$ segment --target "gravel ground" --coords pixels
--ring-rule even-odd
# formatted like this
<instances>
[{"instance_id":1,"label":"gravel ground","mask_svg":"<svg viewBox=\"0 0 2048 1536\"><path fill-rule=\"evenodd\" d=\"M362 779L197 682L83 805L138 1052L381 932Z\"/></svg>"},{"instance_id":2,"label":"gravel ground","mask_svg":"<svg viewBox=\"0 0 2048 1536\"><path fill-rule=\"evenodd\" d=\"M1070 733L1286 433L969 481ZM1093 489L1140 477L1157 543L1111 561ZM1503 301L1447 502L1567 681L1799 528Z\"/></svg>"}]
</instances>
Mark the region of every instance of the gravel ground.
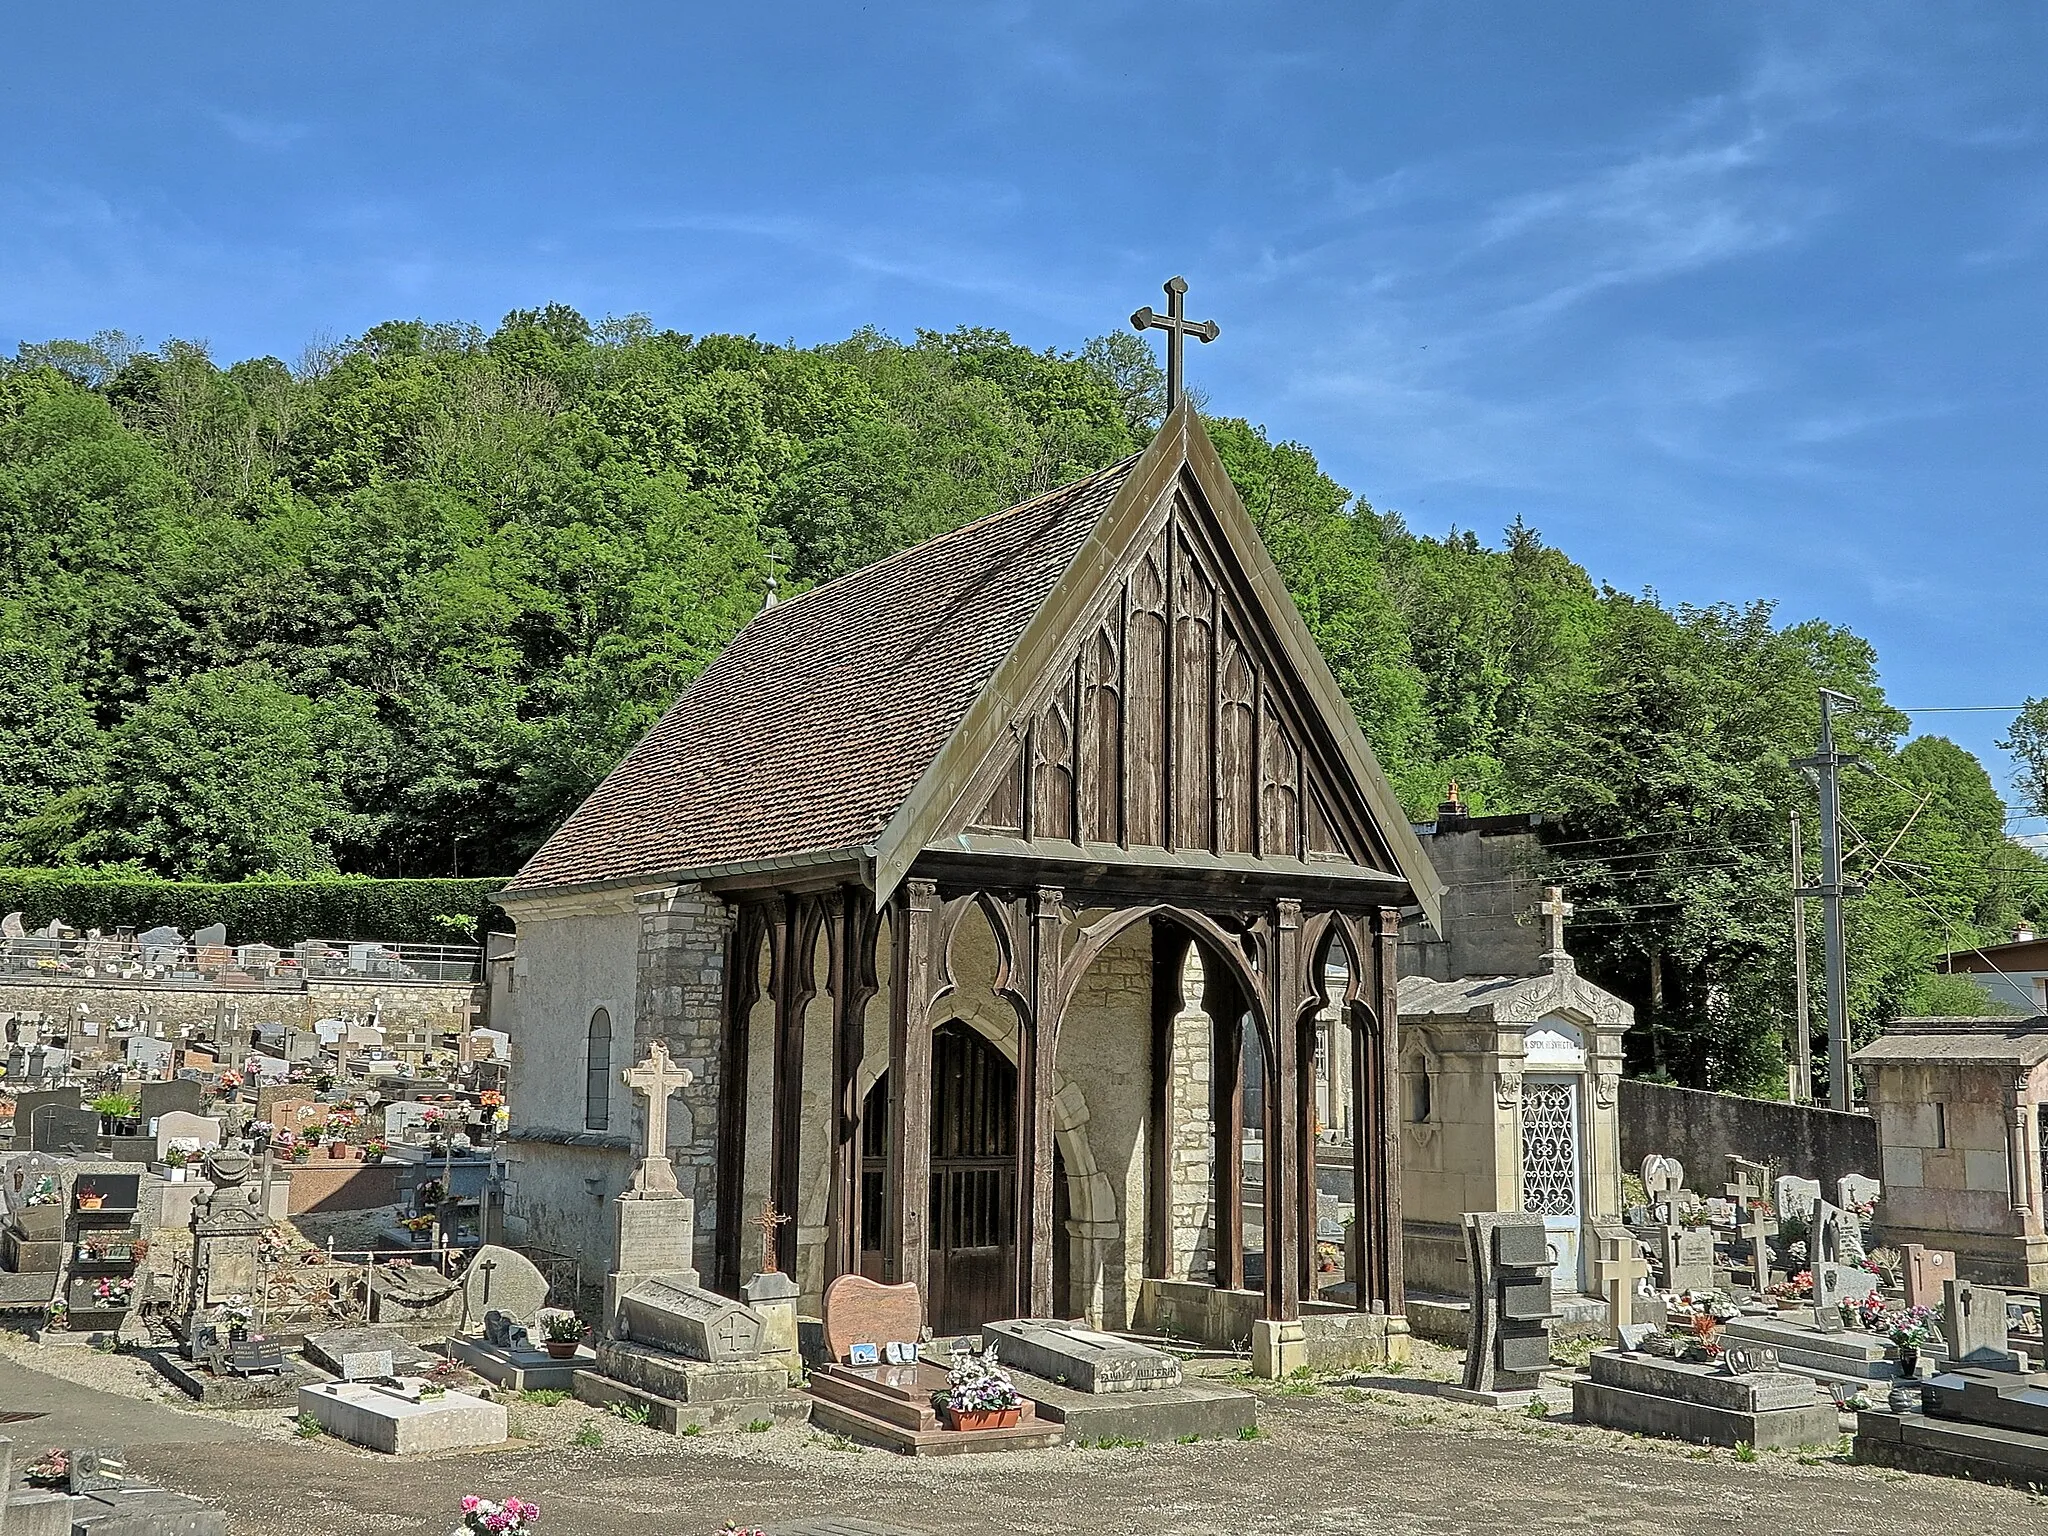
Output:
<instances>
[{"instance_id":1,"label":"gravel ground","mask_svg":"<svg viewBox=\"0 0 2048 1536\"><path fill-rule=\"evenodd\" d=\"M545 1536L639 1536L713 1532L728 1518L781 1527L837 1515L913 1532L1160 1533L1576 1531L1611 1536L1797 1531L1803 1536L1925 1532L2048 1533L2048 1503L2017 1492L1850 1465L1839 1453L1804 1457L1766 1453L1750 1459L1561 1423L1446 1404L1429 1393L1458 1357L1424 1349L1410 1374L1265 1388L1260 1441L1023 1453L920 1462L846 1447L802 1427L677 1439L623 1423L574 1401L513 1400L514 1441L502 1449L399 1462L322 1438L299 1440L286 1413L228 1415L250 1436L231 1445L165 1444L132 1448L131 1459L170 1486L225 1505L234 1536L446 1535L462 1493L515 1494L541 1503ZM0 1358L131 1398L160 1398L139 1360L44 1348L0 1338ZM24 1450L37 1449L33 1421L8 1427ZM174 1424L194 1417L160 1410Z\"/></svg>"}]
</instances>

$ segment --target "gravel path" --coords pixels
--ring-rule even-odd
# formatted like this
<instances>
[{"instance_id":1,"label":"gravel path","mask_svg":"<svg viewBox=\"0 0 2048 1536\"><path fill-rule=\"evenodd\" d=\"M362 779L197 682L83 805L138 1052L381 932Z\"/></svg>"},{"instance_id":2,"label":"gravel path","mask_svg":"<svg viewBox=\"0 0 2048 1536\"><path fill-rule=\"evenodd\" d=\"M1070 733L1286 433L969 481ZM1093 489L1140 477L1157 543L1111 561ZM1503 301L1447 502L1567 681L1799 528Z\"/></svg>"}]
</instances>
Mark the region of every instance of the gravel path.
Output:
<instances>
[{"instance_id":1,"label":"gravel path","mask_svg":"<svg viewBox=\"0 0 2048 1536\"><path fill-rule=\"evenodd\" d=\"M288 1414L194 1414L163 1400L142 1361L0 1340L0 1410L16 1399L55 1404L51 1417L6 1426L24 1452L78 1438L79 1415L105 1414L103 1439L127 1441L133 1463L172 1487L226 1506L234 1536L445 1536L462 1493L517 1494L543 1505L543 1536L707 1536L730 1518L783 1529L836 1516L912 1532L1097 1534L1106 1531L1228 1536L1255 1531L1325 1536L1366 1531L1442 1536L1478 1531L1597 1533L1601 1536L1724 1536L1792 1531L1804 1536L2048 1533L2048 1503L2019 1492L1850 1465L1840 1456L1734 1455L1440 1402L1416 1377L1270 1389L1262 1407L1264 1439L916 1461L845 1447L803 1428L677 1439L626 1424L573 1401L514 1400L512 1445L490 1451L399 1462L332 1441L296 1439ZM1440 1376L1446 1362L1425 1356L1419 1376Z\"/></svg>"}]
</instances>

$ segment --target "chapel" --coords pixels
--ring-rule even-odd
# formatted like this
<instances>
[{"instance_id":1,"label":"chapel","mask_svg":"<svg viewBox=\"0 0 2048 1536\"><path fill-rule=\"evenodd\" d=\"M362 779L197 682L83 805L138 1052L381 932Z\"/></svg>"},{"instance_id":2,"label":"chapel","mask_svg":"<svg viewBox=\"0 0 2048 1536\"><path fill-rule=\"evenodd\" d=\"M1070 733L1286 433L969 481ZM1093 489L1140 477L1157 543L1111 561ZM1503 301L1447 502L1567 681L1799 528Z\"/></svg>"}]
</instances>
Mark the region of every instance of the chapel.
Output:
<instances>
[{"instance_id":1,"label":"chapel","mask_svg":"<svg viewBox=\"0 0 2048 1536\"><path fill-rule=\"evenodd\" d=\"M1315 1064L1341 1061L1357 1214L1345 1306L1384 1318L1403 1311L1399 948L1403 911L1437 921L1440 884L1190 404L1178 399L1142 454L762 610L521 870L499 899L518 926L492 1005L513 1039L504 1213L508 1240L607 1268L606 1205L631 1175L645 1111L620 1074L658 1041L691 1078L667 1107L667 1154L694 1209L693 1256L706 1285L731 1295L759 1268L788 1272L811 1312L831 1279L852 1272L919 1285L940 1334L1010 1316L1081 1317L1113 1330L1137 1323L1151 1285L1219 1295L1265 1325L1320 1309L1316 1139L1329 1106Z\"/></svg>"}]
</instances>

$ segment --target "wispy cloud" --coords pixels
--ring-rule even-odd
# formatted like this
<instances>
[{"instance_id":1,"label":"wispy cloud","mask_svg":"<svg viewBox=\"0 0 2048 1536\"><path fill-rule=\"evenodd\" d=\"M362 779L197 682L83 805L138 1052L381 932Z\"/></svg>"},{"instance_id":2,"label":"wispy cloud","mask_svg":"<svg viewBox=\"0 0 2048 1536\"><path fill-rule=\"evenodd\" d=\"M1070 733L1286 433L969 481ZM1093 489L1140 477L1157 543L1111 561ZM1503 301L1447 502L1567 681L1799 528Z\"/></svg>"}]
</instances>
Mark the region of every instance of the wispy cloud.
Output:
<instances>
[{"instance_id":1,"label":"wispy cloud","mask_svg":"<svg viewBox=\"0 0 2048 1536\"><path fill-rule=\"evenodd\" d=\"M211 113L214 122L229 138L246 147L275 153L288 150L309 136L312 131L307 124L219 109Z\"/></svg>"}]
</instances>

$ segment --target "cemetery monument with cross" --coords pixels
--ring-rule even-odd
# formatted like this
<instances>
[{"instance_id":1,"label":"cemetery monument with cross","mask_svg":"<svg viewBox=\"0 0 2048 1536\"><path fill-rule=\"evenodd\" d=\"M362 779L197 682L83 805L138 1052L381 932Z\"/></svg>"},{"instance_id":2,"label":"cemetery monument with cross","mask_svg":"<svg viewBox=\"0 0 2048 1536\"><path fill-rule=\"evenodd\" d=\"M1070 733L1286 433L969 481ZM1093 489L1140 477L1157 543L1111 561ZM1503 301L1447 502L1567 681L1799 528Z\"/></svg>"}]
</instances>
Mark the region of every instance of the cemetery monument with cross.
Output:
<instances>
[{"instance_id":1,"label":"cemetery monument with cross","mask_svg":"<svg viewBox=\"0 0 2048 1536\"><path fill-rule=\"evenodd\" d=\"M1081 1317L1113 1330L1174 1316L1219 1338L1244 1322L1266 1367L1291 1369L1333 1308L1316 1301L1317 1188L1309 1020L1329 1009L1348 1038L1359 1256L1345 1336L1369 1359L1404 1350L1399 940L1404 907L1437 917L1439 882L1261 542L1181 384L1182 342L1216 330L1185 318L1181 281L1135 323L1168 332L1171 410L1142 454L761 611L499 894L520 932L506 1026L522 1043L511 1073L507 1232L561 1249L617 1255L588 1192L641 1195L615 1061L661 1044L687 1072L658 1149L691 1207L689 1266L729 1298L747 1281L750 1214L775 1206L775 1264L813 1314L833 1279L858 1273L916 1285L942 1332L1012 1317ZM1246 1231L1246 1100L1264 1105L1261 1229Z\"/></svg>"}]
</instances>

